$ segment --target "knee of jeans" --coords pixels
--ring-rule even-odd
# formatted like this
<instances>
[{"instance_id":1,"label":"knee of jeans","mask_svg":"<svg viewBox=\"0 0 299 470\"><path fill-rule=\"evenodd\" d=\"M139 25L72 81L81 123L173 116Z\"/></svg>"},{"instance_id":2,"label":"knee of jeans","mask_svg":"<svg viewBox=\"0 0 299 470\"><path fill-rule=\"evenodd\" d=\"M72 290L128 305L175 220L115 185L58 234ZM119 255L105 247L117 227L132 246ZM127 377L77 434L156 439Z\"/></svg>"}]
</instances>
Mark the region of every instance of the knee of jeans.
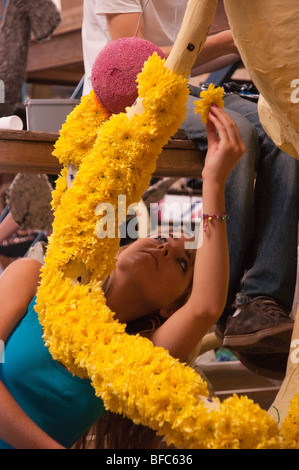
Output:
<instances>
[{"instance_id":1,"label":"knee of jeans","mask_svg":"<svg viewBox=\"0 0 299 470\"><path fill-rule=\"evenodd\" d=\"M244 143L245 144L254 142L258 147L258 142L254 127L253 126L244 116L232 110L228 109L225 108L225 110L230 117L234 120L237 125Z\"/></svg>"}]
</instances>

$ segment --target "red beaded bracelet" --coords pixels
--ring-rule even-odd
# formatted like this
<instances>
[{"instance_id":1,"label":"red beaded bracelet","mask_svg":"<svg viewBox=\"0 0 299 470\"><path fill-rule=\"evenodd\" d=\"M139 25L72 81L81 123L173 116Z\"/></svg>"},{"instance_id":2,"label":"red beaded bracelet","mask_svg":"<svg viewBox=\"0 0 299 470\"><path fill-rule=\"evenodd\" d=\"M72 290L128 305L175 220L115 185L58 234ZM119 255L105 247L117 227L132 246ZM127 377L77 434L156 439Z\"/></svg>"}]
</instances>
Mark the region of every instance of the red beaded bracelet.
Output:
<instances>
[{"instance_id":1,"label":"red beaded bracelet","mask_svg":"<svg viewBox=\"0 0 299 470\"><path fill-rule=\"evenodd\" d=\"M214 219L223 220L221 221L226 221L229 219L229 215L225 212L224 213L209 215L211 214L203 214L202 217L203 221L203 225L204 231L206 231L208 224L208 222Z\"/></svg>"}]
</instances>

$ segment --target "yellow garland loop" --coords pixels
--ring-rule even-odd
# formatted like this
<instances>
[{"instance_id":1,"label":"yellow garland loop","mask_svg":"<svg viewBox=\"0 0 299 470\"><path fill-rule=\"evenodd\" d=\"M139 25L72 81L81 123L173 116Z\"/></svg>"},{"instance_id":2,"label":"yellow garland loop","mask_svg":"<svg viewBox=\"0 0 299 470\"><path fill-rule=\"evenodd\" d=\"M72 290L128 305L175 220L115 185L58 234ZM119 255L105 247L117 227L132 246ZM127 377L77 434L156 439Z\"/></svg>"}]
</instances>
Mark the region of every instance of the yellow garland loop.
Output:
<instances>
[{"instance_id":1,"label":"yellow garland loop","mask_svg":"<svg viewBox=\"0 0 299 470\"><path fill-rule=\"evenodd\" d=\"M188 90L186 80L167 69L161 59L155 53L148 61L139 77L139 96L143 98L144 112L129 119L125 114L116 115L104 122L107 117L92 92L68 118L55 152L64 164L75 163L79 168L72 186L66 190L64 170L57 197L54 192L55 218L37 296L37 309L44 332L44 339L53 357L78 376L90 378L97 394L103 399L106 408L125 415L134 421L150 427L178 448L279 448L282 444L277 425L264 410L247 398L234 396L221 403L215 399L212 411L207 403L207 386L193 369L171 357L167 351L153 346L150 341L138 335L132 337L125 334L125 326L117 321L107 306L100 283L115 267L114 257L119 245L119 238L98 239L95 233L97 204L110 201L116 209L118 194L126 194L128 204L138 201L147 187L161 149L183 121ZM76 143L73 131L76 127L79 137ZM85 131L80 135L79 129L88 129L86 141ZM79 122L72 122L76 112ZM94 106L90 108L90 99ZM87 121L91 126L85 127Z\"/></svg>"}]
</instances>

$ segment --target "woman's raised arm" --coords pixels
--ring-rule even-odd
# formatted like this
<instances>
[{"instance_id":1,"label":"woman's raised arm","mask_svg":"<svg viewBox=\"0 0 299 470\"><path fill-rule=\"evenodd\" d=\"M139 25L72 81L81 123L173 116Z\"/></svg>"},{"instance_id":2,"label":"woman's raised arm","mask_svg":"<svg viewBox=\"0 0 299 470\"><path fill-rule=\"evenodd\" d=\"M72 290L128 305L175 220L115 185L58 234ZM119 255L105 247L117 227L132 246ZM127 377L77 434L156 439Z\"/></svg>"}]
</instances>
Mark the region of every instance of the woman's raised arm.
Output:
<instances>
[{"instance_id":1,"label":"woman's raised arm","mask_svg":"<svg viewBox=\"0 0 299 470\"><path fill-rule=\"evenodd\" d=\"M229 274L229 260L225 218L225 184L227 176L246 150L235 122L221 109L214 106L207 125L208 149L204 169L202 174L203 182L203 214L208 214L204 220L203 241L202 246L198 248L195 261L192 293L187 303L167 319L165 323L154 332L151 338L154 344L168 349L170 354L183 360L191 353L206 333L221 315L226 302Z\"/></svg>"}]
</instances>

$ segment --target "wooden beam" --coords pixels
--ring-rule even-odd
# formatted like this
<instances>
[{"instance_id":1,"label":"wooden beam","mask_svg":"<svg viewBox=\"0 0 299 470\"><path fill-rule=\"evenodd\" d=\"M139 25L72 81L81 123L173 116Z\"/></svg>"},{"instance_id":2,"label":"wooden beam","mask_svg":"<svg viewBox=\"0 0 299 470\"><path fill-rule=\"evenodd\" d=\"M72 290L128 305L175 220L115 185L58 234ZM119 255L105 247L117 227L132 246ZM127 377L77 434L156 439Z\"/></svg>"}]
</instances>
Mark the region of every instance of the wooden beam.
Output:
<instances>
[{"instance_id":1,"label":"wooden beam","mask_svg":"<svg viewBox=\"0 0 299 470\"><path fill-rule=\"evenodd\" d=\"M27 83L47 85L60 85L71 86L76 87L80 81L84 74L84 67L82 63L77 65L73 65L62 67L53 68L49 70L43 70L31 72L27 73L26 78ZM37 98L41 98L40 96Z\"/></svg>"},{"instance_id":2,"label":"wooden beam","mask_svg":"<svg viewBox=\"0 0 299 470\"><path fill-rule=\"evenodd\" d=\"M83 4L82 0L72 0L68 1L64 0L62 3L62 9L61 13L62 21L49 39L38 43L34 38L30 41L27 64L27 74L26 78L27 82L32 82L73 85L77 85L84 73L81 30L83 18ZM78 73L73 73L75 67L81 71Z\"/></svg>"},{"instance_id":3,"label":"wooden beam","mask_svg":"<svg viewBox=\"0 0 299 470\"><path fill-rule=\"evenodd\" d=\"M193 141L185 139L174 139L176 138L170 140L168 144L164 146L162 151L158 158L156 168L154 175L163 177L166 176L193 177L201 177L202 170L204 165L204 156Z\"/></svg>"},{"instance_id":4,"label":"wooden beam","mask_svg":"<svg viewBox=\"0 0 299 470\"><path fill-rule=\"evenodd\" d=\"M78 64L82 65L83 61L82 45L81 30L74 30L64 33L55 35L54 34L50 40L41 42L31 41L28 54L27 73L47 70L59 67L76 65Z\"/></svg>"},{"instance_id":5,"label":"wooden beam","mask_svg":"<svg viewBox=\"0 0 299 470\"><path fill-rule=\"evenodd\" d=\"M198 370L203 372L210 384L213 394L222 400L235 394L239 395L244 395L252 399L264 409L269 409L277 394L281 386L281 381L273 379L260 375L256 374L245 367L239 360L234 361L198 363Z\"/></svg>"},{"instance_id":6,"label":"wooden beam","mask_svg":"<svg viewBox=\"0 0 299 470\"><path fill-rule=\"evenodd\" d=\"M0 130L0 173L16 173L20 172L27 173L39 173L56 174L60 172L61 166L56 158L52 155L54 142L57 140L57 134L40 132L22 131Z\"/></svg>"},{"instance_id":7,"label":"wooden beam","mask_svg":"<svg viewBox=\"0 0 299 470\"><path fill-rule=\"evenodd\" d=\"M54 144L58 137L57 133L50 133L26 131L0 130L0 173L37 173L58 174L62 167L57 159L52 154ZM204 156L198 149L195 143L186 139L178 139L174 138L164 147L157 161L157 166L154 175L159 176L200 177L203 168Z\"/></svg>"}]
</instances>

